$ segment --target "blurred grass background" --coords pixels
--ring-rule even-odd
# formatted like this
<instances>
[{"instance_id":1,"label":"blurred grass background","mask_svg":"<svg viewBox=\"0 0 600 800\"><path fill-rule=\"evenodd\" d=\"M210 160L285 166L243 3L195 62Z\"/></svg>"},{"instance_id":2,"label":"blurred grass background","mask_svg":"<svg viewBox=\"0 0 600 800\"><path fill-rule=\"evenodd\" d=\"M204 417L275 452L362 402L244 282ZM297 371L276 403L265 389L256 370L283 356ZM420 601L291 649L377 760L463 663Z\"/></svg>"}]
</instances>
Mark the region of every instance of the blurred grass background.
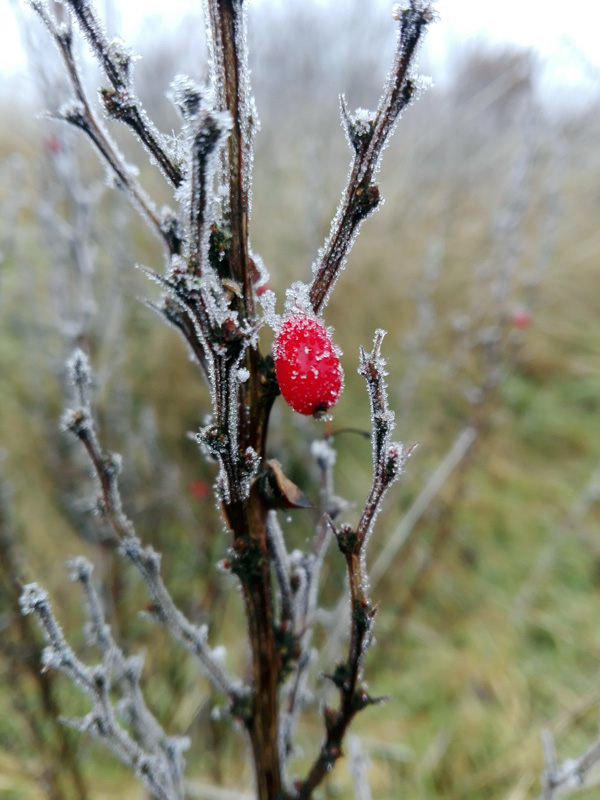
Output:
<instances>
[{"instance_id":1,"label":"blurred grass background","mask_svg":"<svg viewBox=\"0 0 600 800\"><path fill-rule=\"evenodd\" d=\"M398 416L398 439L420 444L389 499L369 547L373 561L465 426L476 431L475 441L382 574L374 593L381 606L366 675L373 694L391 696L386 705L364 711L353 727L370 762L373 797L452 800L535 798L542 764L540 729L553 730L560 758L579 755L596 738L600 708L600 507L600 269L598 100L576 111L543 104L536 92L536 61L528 51L473 49L461 54L451 76L408 111L384 157L380 186L387 203L365 225L325 316L345 354L346 387L331 430L369 429L367 394L356 371L359 344L369 347L375 328L385 327L391 404ZM161 269L160 250L119 194L109 188L86 143L60 125L35 119L35 110L61 101L65 86L48 44L37 47L38 97L23 97L7 86L0 126L0 434L2 483L0 621L0 798L144 796L132 777L90 740L61 733L53 713L85 714L87 706L60 677L38 675L39 639L15 614L15 577L45 583L72 644L93 661L81 630L84 613L62 566L67 555L84 552L95 562L115 633L128 652L146 650L145 684L151 704L169 731L187 731L193 739L188 771L197 797L212 797L207 785L250 791L251 777L241 736L212 712L218 701L186 655L136 612L148 602L143 589L103 543L101 526L88 513L94 495L85 461L57 427L68 396L63 364L76 342L88 348L95 369L98 418L106 442L124 456L123 495L141 537L163 552L166 582L184 611L198 621L210 620L213 643L226 644L230 669L244 673L243 619L233 582L214 568L228 547L209 490L215 473L187 437L209 410L207 392L176 337L136 299L156 296L134 263ZM376 104L392 41L373 27L315 17L298 7L262 26L252 17L253 81L263 130L257 135L252 225L253 248L263 257L280 302L290 281L309 278L309 267L326 233L347 173L348 151L337 117L337 93L345 91L351 107ZM165 131L178 125L162 95L175 70L201 73L203 53L187 27L177 41L155 41L137 70L140 95ZM271 452L312 499L318 498L318 478L306 441L324 435L324 425L300 418L277 401L270 441ZM371 455L367 439L349 431L335 436L337 492L359 509L370 482ZM332 548L323 579L323 606L333 608L343 587L343 565ZM301 729L297 770L309 761L323 729L315 707ZM302 546L314 519L303 510L283 521L292 546ZM352 797L349 773L342 762L318 797ZM160 203L170 200L158 174L143 166L140 178ZM116 131L123 150L143 164L135 145ZM330 635L319 627L317 643Z\"/></svg>"}]
</instances>

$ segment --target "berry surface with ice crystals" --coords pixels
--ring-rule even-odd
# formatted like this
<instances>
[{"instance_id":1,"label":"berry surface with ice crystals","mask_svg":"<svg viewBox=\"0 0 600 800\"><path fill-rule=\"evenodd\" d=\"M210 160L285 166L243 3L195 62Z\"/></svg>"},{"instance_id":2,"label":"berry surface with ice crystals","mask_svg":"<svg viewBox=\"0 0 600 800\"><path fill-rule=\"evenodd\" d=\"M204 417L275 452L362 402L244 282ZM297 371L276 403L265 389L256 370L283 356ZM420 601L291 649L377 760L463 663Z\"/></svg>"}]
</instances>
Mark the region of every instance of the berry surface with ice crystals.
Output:
<instances>
[{"instance_id":1,"label":"berry surface with ice crystals","mask_svg":"<svg viewBox=\"0 0 600 800\"><path fill-rule=\"evenodd\" d=\"M299 314L293 314L284 320L276 336L273 349L276 374L281 393L288 404L296 411L305 415L309 415L328 410L339 400L343 386L343 372L336 349L329 333L323 323L315 318Z\"/></svg>"}]
</instances>

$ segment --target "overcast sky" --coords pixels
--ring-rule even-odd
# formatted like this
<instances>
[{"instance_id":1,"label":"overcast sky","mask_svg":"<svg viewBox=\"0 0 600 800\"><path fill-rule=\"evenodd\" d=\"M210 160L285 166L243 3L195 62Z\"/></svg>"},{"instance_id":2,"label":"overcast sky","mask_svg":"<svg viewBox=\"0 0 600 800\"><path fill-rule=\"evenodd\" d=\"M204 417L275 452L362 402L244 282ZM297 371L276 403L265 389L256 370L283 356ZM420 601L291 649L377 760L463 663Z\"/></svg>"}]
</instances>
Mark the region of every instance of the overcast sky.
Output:
<instances>
[{"instance_id":1,"label":"overcast sky","mask_svg":"<svg viewBox=\"0 0 600 800\"><path fill-rule=\"evenodd\" d=\"M547 79L560 87L572 87L584 93L600 93L600 48L597 41L600 28L600 0L576 0L568 4L561 0L438 0L437 7L441 19L428 34L427 48L431 63L441 65L450 54L461 50L466 41L477 38L492 42L510 42L535 49L545 62ZM118 32L130 42L143 23L161 29L173 24L187 13L199 13L202 0L126 0L113 3L118 9ZM11 8L25 0L0 0L0 70L4 73L25 68L25 59ZM365 9L376 9L373 13L381 14L394 4L390 0L365 0ZM292 0L249 0L250 8L263 6L266 14L269 5L287 3ZM333 0L302 0L334 6ZM164 13L165 6L169 9L168 19Z\"/></svg>"}]
</instances>

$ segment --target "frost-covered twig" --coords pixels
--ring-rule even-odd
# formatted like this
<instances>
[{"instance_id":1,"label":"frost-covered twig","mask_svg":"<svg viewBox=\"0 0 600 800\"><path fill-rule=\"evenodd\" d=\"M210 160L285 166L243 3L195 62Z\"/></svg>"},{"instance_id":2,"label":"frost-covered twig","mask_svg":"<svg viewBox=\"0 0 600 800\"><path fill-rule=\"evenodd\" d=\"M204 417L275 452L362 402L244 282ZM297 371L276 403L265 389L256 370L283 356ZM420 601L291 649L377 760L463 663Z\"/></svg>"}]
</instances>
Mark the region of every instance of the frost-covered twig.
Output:
<instances>
[{"instance_id":1,"label":"frost-covered twig","mask_svg":"<svg viewBox=\"0 0 600 800\"><path fill-rule=\"evenodd\" d=\"M135 566L142 576L153 603L152 610L153 616L168 628L172 635L196 657L213 686L228 697L231 703L238 701L243 693L239 684L227 675L207 643L207 626L199 627L190 622L175 605L160 575L160 555L150 547L143 547L136 535L134 527L123 511L118 482L121 463L118 456L103 450L97 437L92 419L89 395L91 377L87 357L79 349L71 358L70 369L79 407L74 410L67 411L63 417L63 425L81 441L87 452L99 482L101 491L100 509L112 526L118 545L119 554Z\"/></svg>"},{"instance_id":2,"label":"frost-covered twig","mask_svg":"<svg viewBox=\"0 0 600 800\"><path fill-rule=\"evenodd\" d=\"M132 72L136 57L118 37L109 40L103 25L92 3L87 0L66 0L66 4L73 14L104 72L114 89L102 89L101 94L105 108L109 116L121 121L132 129L146 148L152 160L158 165L169 182L176 188L184 180L179 165L169 155L163 138L149 118L135 92Z\"/></svg>"},{"instance_id":3,"label":"frost-covered twig","mask_svg":"<svg viewBox=\"0 0 600 800\"><path fill-rule=\"evenodd\" d=\"M75 95L75 100L55 113L56 117L65 121L83 131L91 140L120 187L129 195L133 204L171 253L179 247L174 242L171 228L163 223L156 208L135 177L131 167L125 161L117 146L93 111L86 94L73 50L73 36L71 27L68 23L61 25L51 16L44 0L31 0L32 7L44 23L55 42L61 55Z\"/></svg>"},{"instance_id":4,"label":"frost-covered twig","mask_svg":"<svg viewBox=\"0 0 600 800\"><path fill-rule=\"evenodd\" d=\"M600 737L581 757L574 759L567 759L561 763L557 761L554 741L550 731L544 730L542 734L542 740L545 762L545 768L542 778L542 789L539 800L553 800L557 797L566 795L581 789L586 786L589 773L592 768L600 762Z\"/></svg>"},{"instance_id":5,"label":"frost-covered twig","mask_svg":"<svg viewBox=\"0 0 600 800\"><path fill-rule=\"evenodd\" d=\"M132 727L136 740L149 753L161 753L167 767L172 788L176 796L184 797L183 779L184 762L181 753L190 745L185 738L168 737L146 704L140 685L141 672L143 665L143 658L139 656L126 657L113 638L109 626L106 622L103 609L95 587L91 578L93 569L92 564L85 558L80 557L69 560L70 579L79 581L83 589L87 614L89 619L87 630L90 641L98 647L101 652L104 666L121 693L121 699L118 704L118 713Z\"/></svg>"},{"instance_id":6,"label":"frost-covered twig","mask_svg":"<svg viewBox=\"0 0 600 800\"><path fill-rule=\"evenodd\" d=\"M186 125L191 128L188 138L190 174L184 204L189 214L188 233L188 262L190 270L195 274L200 276L208 261L206 251L209 239L210 215L210 205L212 201L212 183L214 179L214 154L219 152L221 144L230 129L230 119L228 114L212 112L200 90L188 87L186 93L186 104L180 106Z\"/></svg>"},{"instance_id":7,"label":"frost-covered twig","mask_svg":"<svg viewBox=\"0 0 600 800\"><path fill-rule=\"evenodd\" d=\"M250 91L248 62L246 4L240 0L206 0L211 76L216 95L216 110L231 115L231 131L227 143L227 150L222 159L222 181L227 190L227 197L224 206L225 220L229 228L230 242L222 268L228 272L224 277L233 279L239 284L241 310L244 318L255 321L255 301L253 265L250 248L248 226L250 212L253 153L253 137L257 122Z\"/></svg>"},{"instance_id":8,"label":"frost-covered twig","mask_svg":"<svg viewBox=\"0 0 600 800\"><path fill-rule=\"evenodd\" d=\"M385 379L385 362L381 355L381 348L384 332L379 330L375 334L372 352L367 354L361 349L359 372L365 377L370 401L372 426L373 475L372 486L356 529L345 523L336 528L332 525L339 548L346 560L350 593L350 638L346 660L336 666L334 672L327 676L340 691L340 701L337 709L327 706L324 710L326 736L319 753L306 778L298 787L298 800L309 800L315 788L342 754L342 742L348 727L356 713L369 705L380 702L382 698L371 697L362 681L364 660L372 639L372 633L377 607L370 599L365 552L369 537L383 498L388 488L400 476L405 460L402 444L392 442L391 435L395 425L393 412L389 409Z\"/></svg>"},{"instance_id":9,"label":"frost-covered twig","mask_svg":"<svg viewBox=\"0 0 600 800\"><path fill-rule=\"evenodd\" d=\"M366 544L372 529L384 495L389 487L398 477L402 469L405 457L402 445L391 441L391 435L395 426L394 413L388 408L385 362L381 355L381 345L386 332L378 330L375 334L372 352L368 354L361 348L359 372L366 380L370 400L372 433L373 483L357 528L356 535L357 542L352 548L360 552Z\"/></svg>"},{"instance_id":10,"label":"frost-covered twig","mask_svg":"<svg viewBox=\"0 0 600 800\"><path fill-rule=\"evenodd\" d=\"M273 510L268 513L267 520L267 533L270 556L274 566L275 575L279 589L281 609L280 614L280 625L294 627L294 603L290 579L290 564L282 529L277 518L277 512Z\"/></svg>"},{"instance_id":11,"label":"frost-covered twig","mask_svg":"<svg viewBox=\"0 0 600 800\"><path fill-rule=\"evenodd\" d=\"M393 65L376 112L359 109L353 113L348 112L344 97L341 101L342 120L353 155L348 182L342 196L341 204L333 221L329 235L312 268L314 277L310 289L310 301L314 312L319 313L326 304L336 280L344 266L361 224L380 204L379 189L374 179L380 164L381 155L401 114L413 100L418 88L413 71L419 43L426 28L435 18L431 3L420 0L411 0L406 4L397 4L393 14L400 24Z\"/></svg>"},{"instance_id":12,"label":"frost-covered twig","mask_svg":"<svg viewBox=\"0 0 600 800\"><path fill-rule=\"evenodd\" d=\"M112 680L110 668L104 663L90 668L79 660L67 642L55 617L47 592L35 582L24 586L20 600L23 614L34 614L47 642L42 657L44 669L54 668L65 674L82 691L89 696L93 704L92 710L82 719L63 719L65 723L100 740L143 781L153 797L159 800L179 800L184 797L181 773L183 766L182 751L189 745L185 739L163 738L158 746L148 750L135 741L117 719L117 712L110 698ZM138 667L129 665L128 669L136 671ZM165 749L171 751L165 759Z\"/></svg>"}]
</instances>

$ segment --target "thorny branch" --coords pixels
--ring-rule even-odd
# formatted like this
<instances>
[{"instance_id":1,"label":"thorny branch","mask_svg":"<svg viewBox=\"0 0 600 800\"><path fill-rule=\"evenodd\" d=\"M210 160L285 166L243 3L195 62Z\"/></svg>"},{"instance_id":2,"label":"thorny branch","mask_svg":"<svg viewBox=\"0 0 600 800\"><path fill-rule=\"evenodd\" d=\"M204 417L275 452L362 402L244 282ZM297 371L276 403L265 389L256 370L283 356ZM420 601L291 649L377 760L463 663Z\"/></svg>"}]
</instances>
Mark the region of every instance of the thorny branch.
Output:
<instances>
[{"instance_id":1,"label":"thorny branch","mask_svg":"<svg viewBox=\"0 0 600 800\"><path fill-rule=\"evenodd\" d=\"M426 28L435 18L431 4L420 0L412 0L406 8L395 7L394 15L400 24L392 70L375 113L360 109L353 113L348 112L345 99L341 98L342 119L348 140L353 152L348 181L342 196L342 202L332 223L329 235L312 268L314 277L310 289L310 302L315 313L319 313L327 303L333 287L344 266L361 224L380 204L379 188L373 179L379 168L382 153L402 113L415 97L418 87L412 72L418 46Z\"/></svg>"}]
</instances>

